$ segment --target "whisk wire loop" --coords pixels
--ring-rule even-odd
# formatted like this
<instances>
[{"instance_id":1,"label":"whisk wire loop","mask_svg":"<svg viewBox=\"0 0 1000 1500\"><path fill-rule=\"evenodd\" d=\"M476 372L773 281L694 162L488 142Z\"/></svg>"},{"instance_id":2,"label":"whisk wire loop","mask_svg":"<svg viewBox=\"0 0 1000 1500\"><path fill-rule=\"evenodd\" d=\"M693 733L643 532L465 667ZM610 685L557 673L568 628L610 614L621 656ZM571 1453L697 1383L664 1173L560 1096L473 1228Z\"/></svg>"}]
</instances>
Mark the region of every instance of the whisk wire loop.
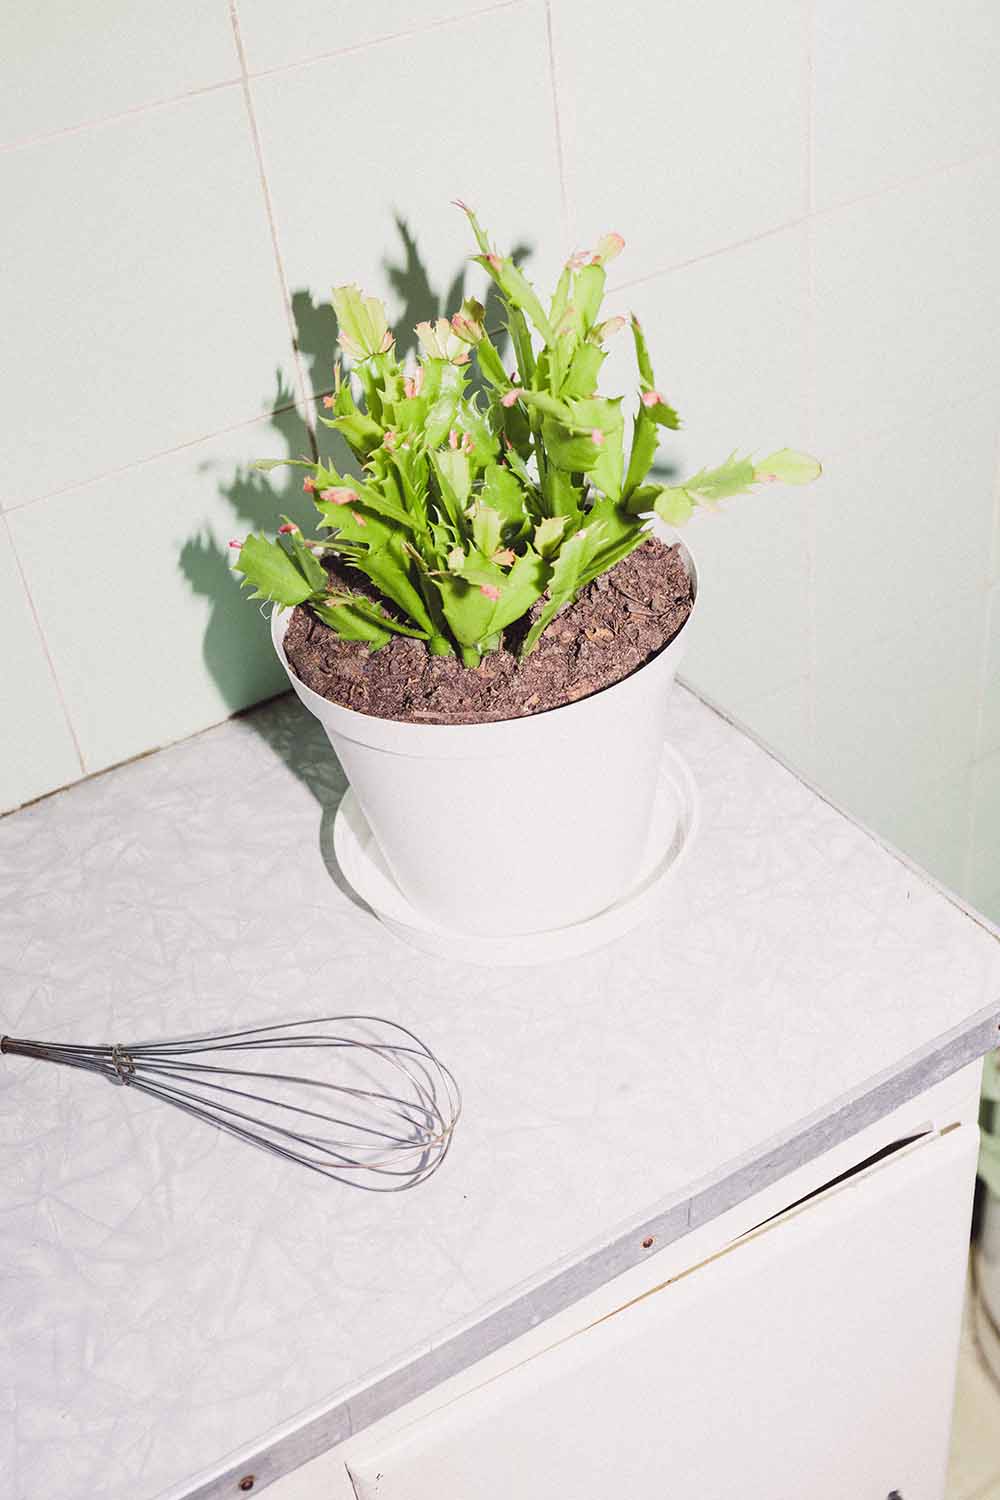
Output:
<instances>
[{"instance_id":1,"label":"whisk wire loop","mask_svg":"<svg viewBox=\"0 0 1000 1500\"><path fill-rule=\"evenodd\" d=\"M445 1160L461 1110L461 1096L453 1074L411 1030L374 1015L341 1015L161 1041L93 1046L0 1037L0 1051L99 1073L113 1083L153 1096L235 1137L336 1180L374 1191L399 1191L427 1180ZM295 1071L283 1071L275 1053L295 1052Z\"/></svg>"}]
</instances>

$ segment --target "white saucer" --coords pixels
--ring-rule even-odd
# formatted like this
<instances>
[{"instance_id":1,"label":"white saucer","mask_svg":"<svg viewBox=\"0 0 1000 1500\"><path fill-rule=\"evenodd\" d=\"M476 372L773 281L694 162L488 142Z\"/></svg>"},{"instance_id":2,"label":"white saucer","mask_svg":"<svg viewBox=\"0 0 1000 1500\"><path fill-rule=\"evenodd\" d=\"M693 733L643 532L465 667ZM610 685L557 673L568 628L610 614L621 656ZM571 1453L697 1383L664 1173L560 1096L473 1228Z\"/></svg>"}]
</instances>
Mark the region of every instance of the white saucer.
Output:
<instances>
[{"instance_id":1,"label":"white saucer","mask_svg":"<svg viewBox=\"0 0 1000 1500\"><path fill-rule=\"evenodd\" d=\"M664 885L673 877L695 836L700 798L688 765L674 749L665 745L645 853L634 887L619 901L589 919L568 926L526 934L481 935L456 932L438 926L418 912L403 895L389 871L353 792L349 788L337 811L334 827L334 850L341 872L355 892L392 932L416 948L436 956L489 965L525 965L582 955L602 946L636 927L653 909Z\"/></svg>"}]
</instances>

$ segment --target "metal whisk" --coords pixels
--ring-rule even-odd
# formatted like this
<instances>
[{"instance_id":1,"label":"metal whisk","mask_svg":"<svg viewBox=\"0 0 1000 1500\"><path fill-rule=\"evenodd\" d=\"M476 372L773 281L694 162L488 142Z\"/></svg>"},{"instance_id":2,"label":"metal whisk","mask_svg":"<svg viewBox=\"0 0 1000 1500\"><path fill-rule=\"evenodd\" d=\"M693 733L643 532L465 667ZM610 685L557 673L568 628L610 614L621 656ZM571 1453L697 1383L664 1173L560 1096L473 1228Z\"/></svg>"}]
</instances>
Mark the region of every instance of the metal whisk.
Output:
<instances>
[{"instance_id":1,"label":"metal whisk","mask_svg":"<svg viewBox=\"0 0 1000 1500\"><path fill-rule=\"evenodd\" d=\"M110 1081L155 1096L241 1139L338 1180L373 1191L397 1191L417 1185L435 1172L446 1156L461 1109L461 1096L453 1075L418 1037L401 1025L375 1016L337 1016L159 1042L90 1046L48 1043L2 1036L0 1052L48 1060L98 1073ZM296 1066L310 1071L275 1071L276 1053L294 1054ZM326 1071L311 1066L317 1048L323 1050Z\"/></svg>"}]
</instances>

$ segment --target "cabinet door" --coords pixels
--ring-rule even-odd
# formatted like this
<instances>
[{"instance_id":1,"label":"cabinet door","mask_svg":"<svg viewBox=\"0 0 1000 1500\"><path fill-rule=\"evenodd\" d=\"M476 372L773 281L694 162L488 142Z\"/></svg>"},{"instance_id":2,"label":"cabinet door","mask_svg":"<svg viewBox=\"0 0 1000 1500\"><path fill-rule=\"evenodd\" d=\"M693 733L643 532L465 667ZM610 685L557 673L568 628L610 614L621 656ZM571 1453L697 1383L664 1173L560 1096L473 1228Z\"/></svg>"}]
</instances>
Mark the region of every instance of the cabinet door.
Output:
<instances>
[{"instance_id":1,"label":"cabinet door","mask_svg":"<svg viewBox=\"0 0 1000 1500\"><path fill-rule=\"evenodd\" d=\"M964 1126L926 1139L784 1214L715 1256L552 1348L387 1438L357 1439L347 1463L359 1500L735 1500L882 1500L895 1491L905 1500L942 1500L977 1142L976 1127Z\"/></svg>"}]
</instances>

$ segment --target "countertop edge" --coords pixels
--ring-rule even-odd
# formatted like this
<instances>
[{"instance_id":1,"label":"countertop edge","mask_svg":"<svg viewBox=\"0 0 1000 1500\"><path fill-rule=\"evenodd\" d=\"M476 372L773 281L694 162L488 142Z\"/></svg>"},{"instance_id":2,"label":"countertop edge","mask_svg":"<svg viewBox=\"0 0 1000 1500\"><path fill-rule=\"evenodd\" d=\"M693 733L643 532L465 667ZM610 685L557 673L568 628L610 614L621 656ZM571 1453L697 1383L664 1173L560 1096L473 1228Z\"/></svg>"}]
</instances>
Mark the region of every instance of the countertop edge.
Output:
<instances>
[{"instance_id":1,"label":"countertop edge","mask_svg":"<svg viewBox=\"0 0 1000 1500\"><path fill-rule=\"evenodd\" d=\"M154 1500L233 1500L242 1476L253 1472L257 1492L493 1353L650 1257L641 1240L653 1236L661 1250L784 1176L826 1152L1000 1044L1000 996L997 1001L904 1059L902 1064L873 1077L829 1106L799 1121L789 1132L726 1164L716 1175L693 1184L683 1197L662 1204L636 1222L616 1229L611 1239L569 1263L554 1267L536 1282L430 1348L414 1353L393 1369L272 1431L268 1439L228 1455L216 1469L160 1493Z\"/></svg>"}]
</instances>

